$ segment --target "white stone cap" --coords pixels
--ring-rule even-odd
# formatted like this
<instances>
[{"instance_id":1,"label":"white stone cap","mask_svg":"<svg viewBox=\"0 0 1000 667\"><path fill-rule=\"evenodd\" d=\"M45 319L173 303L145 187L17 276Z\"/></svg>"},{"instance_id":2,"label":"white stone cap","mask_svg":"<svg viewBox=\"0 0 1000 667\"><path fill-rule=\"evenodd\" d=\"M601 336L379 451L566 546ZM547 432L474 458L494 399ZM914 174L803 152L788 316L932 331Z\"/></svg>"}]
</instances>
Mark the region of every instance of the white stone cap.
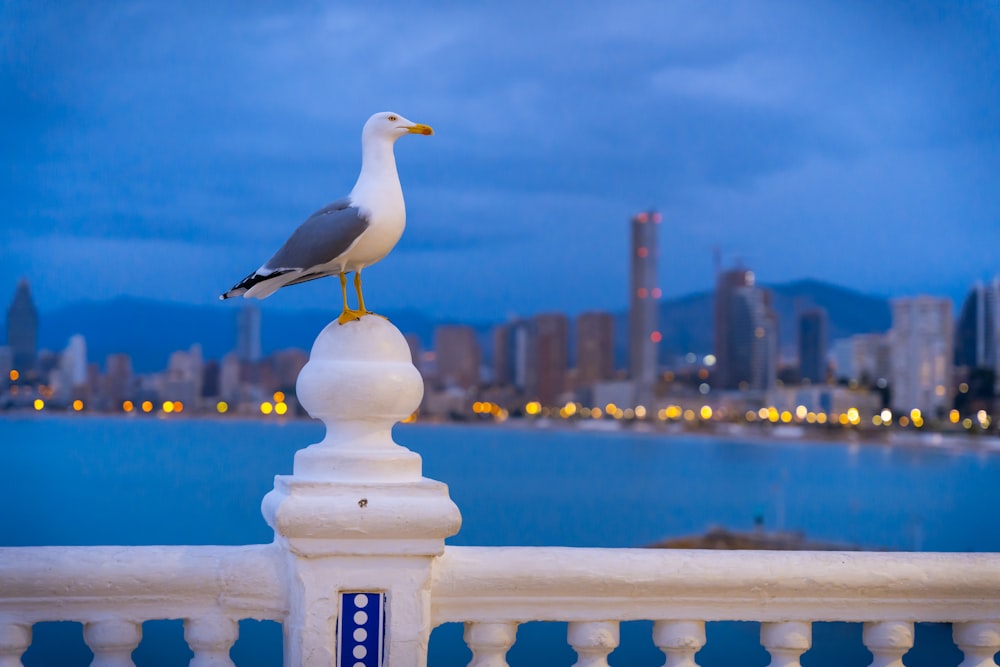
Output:
<instances>
[{"instance_id":1,"label":"white stone cap","mask_svg":"<svg viewBox=\"0 0 1000 667\"><path fill-rule=\"evenodd\" d=\"M409 347L401 333L385 319L371 315L342 325L335 321L326 326L314 343L309 360L300 373L297 383L297 396L300 403L309 414L327 425L325 439L295 454L294 476L299 479L359 482L378 481L413 481L421 479L421 460L419 455L393 442L391 430L394 424L408 417L419 407L423 394L423 380L412 362Z\"/></svg>"},{"instance_id":2,"label":"white stone cap","mask_svg":"<svg viewBox=\"0 0 1000 667\"><path fill-rule=\"evenodd\" d=\"M392 426L418 409L423 393L423 380L412 362L410 349L401 333L384 318L370 315L342 325L333 321L318 336L297 381L298 400L308 413L326 424L326 435L322 441L296 452L292 476L276 476L274 489L265 496L261 510L279 540L285 540L292 551L301 554L333 554L438 555L444 550L444 539L458 532L462 516L450 498L446 484L422 477L420 456L392 440Z\"/></svg>"}]
</instances>

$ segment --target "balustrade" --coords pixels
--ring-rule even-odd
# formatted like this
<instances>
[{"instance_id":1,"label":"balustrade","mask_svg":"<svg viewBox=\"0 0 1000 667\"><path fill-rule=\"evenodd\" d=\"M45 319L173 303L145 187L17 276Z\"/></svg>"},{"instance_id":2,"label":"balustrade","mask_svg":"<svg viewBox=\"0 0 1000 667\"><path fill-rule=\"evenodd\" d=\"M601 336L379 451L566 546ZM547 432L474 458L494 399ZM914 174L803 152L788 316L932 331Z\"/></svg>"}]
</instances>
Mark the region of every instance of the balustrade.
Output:
<instances>
[{"instance_id":1,"label":"balustrade","mask_svg":"<svg viewBox=\"0 0 1000 667\"><path fill-rule=\"evenodd\" d=\"M954 622L954 642L965 655L962 667L991 666L1000 647L1000 554L936 554L678 551L633 549L444 547L444 540L458 531L461 518L444 484L422 477L420 456L392 442L391 425L411 413L421 401L422 382L409 360L409 349L399 332L379 317L365 317L361 321L327 327L317 340L298 383L299 402L328 426L324 440L296 453L293 475L277 477L261 508L276 537L273 544L241 547L76 547L0 548L0 667L18 667L31 642L33 623L60 620L81 621L96 666L129 666L145 620L181 618L194 667L229 667L240 618L283 622L287 667L328 666L336 661L338 617L345 596L375 602L369 627L385 633L386 667L424 667L431 628L446 622L463 622L473 667L504 667L521 622L568 621L567 642L577 652L579 666L602 667L619 644L620 621L653 620L652 641L666 656L665 667L698 667L697 654L706 644L706 621L761 621L761 643L771 655L771 667L796 667L810 647L813 621L863 622L863 644L873 653L872 667L900 667L914 642L914 622ZM379 652L356 651L359 661ZM351 637L372 637L368 629Z\"/></svg>"}]
</instances>

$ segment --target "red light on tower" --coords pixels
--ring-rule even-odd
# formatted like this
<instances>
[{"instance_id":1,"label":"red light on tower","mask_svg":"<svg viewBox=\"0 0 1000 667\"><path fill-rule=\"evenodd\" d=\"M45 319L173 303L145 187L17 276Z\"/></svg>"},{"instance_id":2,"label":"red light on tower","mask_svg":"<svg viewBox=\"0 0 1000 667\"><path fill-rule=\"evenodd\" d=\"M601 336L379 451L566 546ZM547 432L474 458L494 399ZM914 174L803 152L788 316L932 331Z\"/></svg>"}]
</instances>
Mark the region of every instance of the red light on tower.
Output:
<instances>
[{"instance_id":1,"label":"red light on tower","mask_svg":"<svg viewBox=\"0 0 1000 667\"><path fill-rule=\"evenodd\" d=\"M642 246L638 248L636 252L638 257L642 258L646 258L649 255L648 248Z\"/></svg>"},{"instance_id":2,"label":"red light on tower","mask_svg":"<svg viewBox=\"0 0 1000 667\"><path fill-rule=\"evenodd\" d=\"M649 217L648 213L644 212L640 213L636 215L636 220L640 223L645 223L648 221Z\"/></svg>"},{"instance_id":3,"label":"red light on tower","mask_svg":"<svg viewBox=\"0 0 1000 667\"><path fill-rule=\"evenodd\" d=\"M662 295L662 291L660 288L656 287L652 289L651 294L653 298L660 298Z\"/></svg>"},{"instance_id":4,"label":"red light on tower","mask_svg":"<svg viewBox=\"0 0 1000 667\"><path fill-rule=\"evenodd\" d=\"M652 216L653 222L657 224L661 223L662 219L662 214L658 212L654 212Z\"/></svg>"},{"instance_id":5,"label":"red light on tower","mask_svg":"<svg viewBox=\"0 0 1000 667\"><path fill-rule=\"evenodd\" d=\"M650 340L654 343L660 343L662 340L662 336L661 332L657 331L653 331L650 335Z\"/></svg>"},{"instance_id":6,"label":"red light on tower","mask_svg":"<svg viewBox=\"0 0 1000 667\"><path fill-rule=\"evenodd\" d=\"M640 298L646 298L648 293L646 288L642 287L641 287L637 289L637 296Z\"/></svg>"}]
</instances>

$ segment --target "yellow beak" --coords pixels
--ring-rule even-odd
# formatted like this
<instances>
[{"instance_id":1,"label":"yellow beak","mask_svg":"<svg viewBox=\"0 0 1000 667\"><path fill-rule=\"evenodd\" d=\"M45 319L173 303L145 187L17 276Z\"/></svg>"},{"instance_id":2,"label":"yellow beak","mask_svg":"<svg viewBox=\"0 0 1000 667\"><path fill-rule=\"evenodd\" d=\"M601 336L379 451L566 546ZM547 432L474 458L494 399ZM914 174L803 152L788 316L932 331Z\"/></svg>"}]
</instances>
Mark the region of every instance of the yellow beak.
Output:
<instances>
[{"instance_id":1,"label":"yellow beak","mask_svg":"<svg viewBox=\"0 0 1000 667\"><path fill-rule=\"evenodd\" d=\"M433 135L434 133L433 129L430 126L422 124L415 124L407 128L407 132L413 134L421 134L427 136Z\"/></svg>"}]
</instances>

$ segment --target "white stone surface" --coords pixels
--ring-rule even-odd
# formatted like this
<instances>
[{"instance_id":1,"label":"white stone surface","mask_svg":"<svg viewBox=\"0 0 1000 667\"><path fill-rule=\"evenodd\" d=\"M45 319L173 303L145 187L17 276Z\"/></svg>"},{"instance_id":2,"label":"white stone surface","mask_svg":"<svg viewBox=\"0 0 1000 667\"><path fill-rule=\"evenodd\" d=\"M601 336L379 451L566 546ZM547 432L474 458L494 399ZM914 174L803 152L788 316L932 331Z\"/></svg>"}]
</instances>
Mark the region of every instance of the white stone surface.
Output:
<instances>
[{"instance_id":1,"label":"white stone surface","mask_svg":"<svg viewBox=\"0 0 1000 667\"><path fill-rule=\"evenodd\" d=\"M430 630L430 576L433 559L444 551L444 539L458 532L462 519L444 484L422 477L420 456L392 441L392 426L418 409L424 385L411 360L410 351L403 336L387 320L369 315L355 322L329 324L319 335L297 383L298 399L311 416L321 419L328 429L324 440L296 453L292 476L276 476L274 489L265 497L261 510L274 531L276 543L285 549L289 615L285 624L285 665L331 665L336 658L335 629L341 591L368 591L387 592L387 664L391 667L425 666Z\"/></svg>"}]
</instances>

